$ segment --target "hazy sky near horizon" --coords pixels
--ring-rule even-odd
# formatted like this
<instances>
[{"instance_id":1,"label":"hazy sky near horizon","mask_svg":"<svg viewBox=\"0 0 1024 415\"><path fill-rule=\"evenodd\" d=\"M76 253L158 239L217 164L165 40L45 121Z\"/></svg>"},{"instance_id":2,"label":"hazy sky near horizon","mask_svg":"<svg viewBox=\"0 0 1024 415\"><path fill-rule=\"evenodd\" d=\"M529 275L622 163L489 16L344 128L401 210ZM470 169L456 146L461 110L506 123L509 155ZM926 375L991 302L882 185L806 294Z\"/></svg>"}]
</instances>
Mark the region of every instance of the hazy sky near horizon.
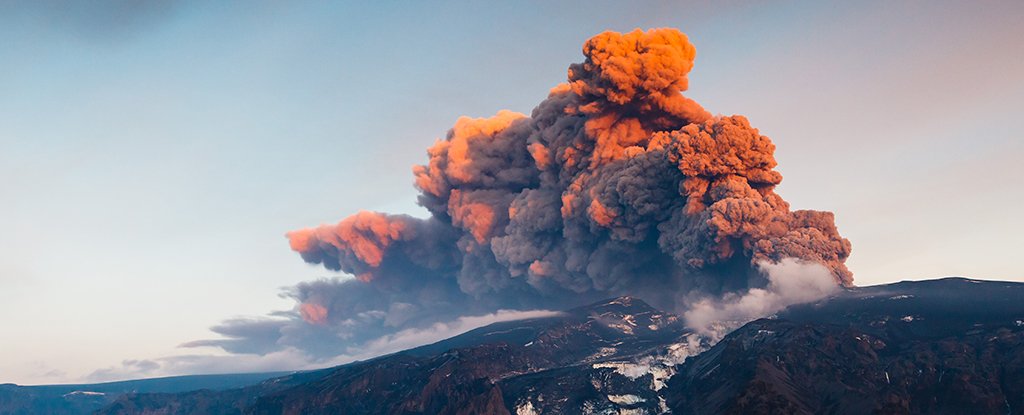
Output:
<instances>
[{"instance_id":1,"label":"hazy sky near horizon","mask_svg":"<svg viewBox=\"0 0 1024 415\"><path fill-rule=\"evenodd\" d=\"M284 231L336 221L360 209L426 215L416 204L410 166L426 162L425 149L461 116L486 117L503 108L528 113L581 57L581 43L600 31L673 26L687 33L698 52L687 95L715 114L742 114L774 141L783 182L777 191L797 209L833 210L840 232L854 243L848 265L859 285L954 275L1024 281L1020 179L1024 176L1024 58L1024 2L796 2L714 5L710 2L510 2L505 4L409 2L350 4L319 2L236 3L126 2L68 5L45 1L0 4L0 273L0 383L48 383L106 379L95 371L124 365L124 361L182 354L179 344L213 336L207 328L227 318L262 315L295 306L278 296L279 288L332 274L305 263L289 250Z\"/></svg>"}]
</instances>

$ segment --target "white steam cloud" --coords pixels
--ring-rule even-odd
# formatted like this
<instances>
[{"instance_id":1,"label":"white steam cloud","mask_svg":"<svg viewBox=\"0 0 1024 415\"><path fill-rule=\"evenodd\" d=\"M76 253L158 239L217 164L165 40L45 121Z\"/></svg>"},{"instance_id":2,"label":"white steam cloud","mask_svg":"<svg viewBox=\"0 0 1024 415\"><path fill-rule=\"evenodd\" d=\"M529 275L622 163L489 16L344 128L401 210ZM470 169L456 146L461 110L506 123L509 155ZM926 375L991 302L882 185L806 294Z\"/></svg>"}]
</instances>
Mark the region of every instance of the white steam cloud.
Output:
<instances>
[{"instance_id":1,"label":"white steam cloud","mask_svg":"<svg viewBox=\"0 0 1024 415\"><path fill-rule=\"evenodd\" d=\"M731 331L747 322L773 314L791 305L816 301L835 293L839 288L829 270L819 263L807 262L790 258L786 258L776 263L760 262L757 267L767 276L769 283L766 288L752 288L741 294L729 294L719 298L708 297L695 302L683 315L689 327L717 342Z\"/></svg>"}]
</instances>

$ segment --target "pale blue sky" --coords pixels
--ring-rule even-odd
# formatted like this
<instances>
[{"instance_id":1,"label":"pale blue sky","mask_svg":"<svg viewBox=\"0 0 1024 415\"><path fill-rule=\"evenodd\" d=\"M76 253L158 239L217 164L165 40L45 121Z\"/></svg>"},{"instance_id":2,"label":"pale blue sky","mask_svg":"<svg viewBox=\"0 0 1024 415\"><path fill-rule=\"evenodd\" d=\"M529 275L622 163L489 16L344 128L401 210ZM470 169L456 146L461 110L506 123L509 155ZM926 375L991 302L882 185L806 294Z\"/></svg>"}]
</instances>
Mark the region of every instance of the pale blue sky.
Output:
<instances>
[{"instance_id":1,"label":"pale blue sky","mask_svg":"<svg viewBox=\"0 0 1024 415\"><path fill-rule=\"evenodd\" d=\"M580 44L598 31L668 26L687 32L699 51L688 94L716 114L743 114L775 142L784 182L778 191L796 208L832 210L854 249L848 264L860 285L952 275L1024 281L1020 178L1024 176L1024 132L1019 113L1024 107L1024 4L1017 2L884 2L830 5L823 2L758 3L754 5L666 2L529 3L490 4L414 2L355 5L322 3L169 3L165 6L68 6L29 2L0 5L0 288L0 383L73 382L124 360L176 354L182 342L211 337L208 327L230 317L259 315L293 306L277 296L280 287L328 275L289 252L284 231L335 221L361 208L418 214L409 166L426 161L424 150L461 115L488 116L503 108L527 113L565 76L567 64L581 60Z\"/></svg>"}]
</instances>

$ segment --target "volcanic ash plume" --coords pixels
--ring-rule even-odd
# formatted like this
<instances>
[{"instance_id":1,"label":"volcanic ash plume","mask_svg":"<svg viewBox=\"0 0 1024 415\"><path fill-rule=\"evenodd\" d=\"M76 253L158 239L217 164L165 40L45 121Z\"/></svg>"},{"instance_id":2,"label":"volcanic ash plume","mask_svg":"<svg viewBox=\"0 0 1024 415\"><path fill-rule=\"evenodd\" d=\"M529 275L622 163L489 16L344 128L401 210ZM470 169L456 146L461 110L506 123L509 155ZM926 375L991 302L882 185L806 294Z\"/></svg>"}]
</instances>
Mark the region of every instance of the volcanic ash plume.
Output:
<instances>
[{"instance_id":1,"label":"volcanic ash plume","mask_svg":"<svg viewBox=\"0 0 1024 415\"><path fill-rule=\"evenodd\" d=\"M774 145L742 116L715 116L681 93L688 88L688 74L694 63L695 49L684 34L670 28L626 33L604 32L583 45L584 62L568 66L568 82L555 86L530 116L503 110L491 118L460 118L444 138L427 150L429 162L413 168L420 203L431 215L426 219L363 211L334 225L288 232L292 248L308 262L355 275L357 279L303 285L292 292L307 323L333 327L343 339L362 332L385 333L474 313L486 313L501 309L562 308L582 302L626 294L638 296L658 306L678 309L691 299L763 287L769 282L758 264L775 263L787 258L822 265L838 284L851 285L853 276L844 264L852 247L838 234L831 212L794 210L773 190L783 179L775 169Z\"/></svg>"}]
</instances>

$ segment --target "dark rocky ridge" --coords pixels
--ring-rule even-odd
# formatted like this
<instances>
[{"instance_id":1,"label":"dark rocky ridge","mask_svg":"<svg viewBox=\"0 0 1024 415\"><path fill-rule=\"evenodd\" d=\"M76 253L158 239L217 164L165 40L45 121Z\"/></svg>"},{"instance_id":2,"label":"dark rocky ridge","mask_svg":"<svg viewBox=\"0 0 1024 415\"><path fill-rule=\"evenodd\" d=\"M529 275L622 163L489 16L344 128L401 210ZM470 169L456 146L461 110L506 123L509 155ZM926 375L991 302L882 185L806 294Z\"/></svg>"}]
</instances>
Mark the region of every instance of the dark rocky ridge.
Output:
<instances>
[{"instance_id":1,"label":"dark rocky ridge","mask_svg":"<svg viewBox=\"0 0 1024 415\"><path fill-rule=\"evenodd\" d=\"M792 413L878 414L933 413L1007 414L1024 410L1024 284L952 278L850 289L816 303L793 306L771 317L748 323L711 347L673 315L655 310L639 300L625 297L571 310L558 316L500 323L483 327L438 343L322 371L269 380L253 386L222 391L124 395L98 414L325 414L329 413L450 414L639 414Z\"/></svg>"},{"instance_id":2,"label":"dark rocky ridge","mask_svg":"<svg viewBox=\"0 0 1024 415\"><path fill-rule=\"evenodd\" d=\"M594 363L657 354L668 345L684 340L691 334L676 316L656 310L640 300L623 297L564 312L557 316L492 324L437 343L370 360L337 367L318 379L281 390L259 390L255 387L213 394L196 392L176 395L127 395L100 413L107 414L157 413L166 414L186 414L200 408L207 414L425 413L446 414L510 413L506 400L514 394L534 389L531 376L546 378L543 372L590 374ZM256 397L254 401L241 400L247 395ZM613 404L602 396L607 406Z\"/></svg>"},{"instance_id":3,"label":"dark rocky ridge","mask_svg":"<svg viewBox=\"0 0 1024 415\"><path fill-rule=\"evenodd\" d=\"M736 330L707 352L684 363L669 384L671 407L678 413L716 413L955 414L1008 414L1024 412L1024 284L974 281L957 277L939 280L901 283L857 289L818 303L795 306L779 314L775 319L761 319Z\"/></svg>"}]
</instances>

